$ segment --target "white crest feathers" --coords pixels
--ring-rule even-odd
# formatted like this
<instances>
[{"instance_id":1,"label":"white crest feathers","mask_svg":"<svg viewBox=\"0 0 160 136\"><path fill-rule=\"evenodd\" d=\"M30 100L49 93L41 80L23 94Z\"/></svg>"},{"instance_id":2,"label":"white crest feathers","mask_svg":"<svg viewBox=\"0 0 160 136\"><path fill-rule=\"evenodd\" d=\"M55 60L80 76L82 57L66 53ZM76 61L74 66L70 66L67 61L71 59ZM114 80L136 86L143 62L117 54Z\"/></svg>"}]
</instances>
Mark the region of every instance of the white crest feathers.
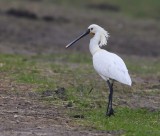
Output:
<instances>
[{"instance_id":1,"label":"white crest feathers","mask_svg":"<svg viewBox=\"0 0 160 136\"><path fill-rule=\"evenodd\" d=\"M109 37L109 33L105 30L102 28L101 27L100 36L99 46L101 47L107 45L107 41Z\"/></svg>"}]
</instances>

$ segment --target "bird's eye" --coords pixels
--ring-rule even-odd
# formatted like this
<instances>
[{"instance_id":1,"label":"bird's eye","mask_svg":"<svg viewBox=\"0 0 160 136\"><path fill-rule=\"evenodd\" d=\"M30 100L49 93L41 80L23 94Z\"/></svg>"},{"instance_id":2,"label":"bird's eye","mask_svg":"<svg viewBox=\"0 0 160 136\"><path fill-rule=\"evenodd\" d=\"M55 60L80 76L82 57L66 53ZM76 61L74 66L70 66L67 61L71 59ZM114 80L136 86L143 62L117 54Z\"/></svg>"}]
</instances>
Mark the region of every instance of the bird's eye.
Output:
<instances>
[{"instance_id":1,"label":"bird's eye","mask_svg":"<svg viewBox=\"0 0 160 136\"><path fill-rule=\"evenodd\" d=\"M93 30L93 28L90 29Z\"/></svg>"}]
</instances>

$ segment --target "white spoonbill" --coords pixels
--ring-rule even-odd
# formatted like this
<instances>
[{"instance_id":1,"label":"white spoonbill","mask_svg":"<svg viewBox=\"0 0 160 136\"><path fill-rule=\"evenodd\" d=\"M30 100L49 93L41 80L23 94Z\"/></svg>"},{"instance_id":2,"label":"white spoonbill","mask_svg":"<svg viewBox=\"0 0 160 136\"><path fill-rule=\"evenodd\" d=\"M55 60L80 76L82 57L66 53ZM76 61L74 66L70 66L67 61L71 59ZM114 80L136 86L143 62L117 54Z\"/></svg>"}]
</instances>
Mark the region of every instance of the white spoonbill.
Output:
<instances>
[{"instance_id":1,"label":"white spoonbill","mask_svg":"<svg viewBox=\"0 0 160 136\"><path fill-rule=\"evenodd\" d=\"M109 97L107 109L106 114L108 116L114 115L114 111L112 107L113 86L113 82L116 81L131 86L132 82L130 77L128 73L128 71L124 62L120 57L113 53L107 51L103 49L101 49L101 47L107 45L107 41L109 36L108 32L101 27L95 24L93 24L89 26L86 32L81 35L73 41L66 46L66 48L70 47L72 45L80 39L90 33L94 34L93 35L93 38L91 38L89 46L90 51L92 55L93 60L93 64L94 68L99 75L106 81L109 87L110 92Z\"/></svg>"}]
</instances>

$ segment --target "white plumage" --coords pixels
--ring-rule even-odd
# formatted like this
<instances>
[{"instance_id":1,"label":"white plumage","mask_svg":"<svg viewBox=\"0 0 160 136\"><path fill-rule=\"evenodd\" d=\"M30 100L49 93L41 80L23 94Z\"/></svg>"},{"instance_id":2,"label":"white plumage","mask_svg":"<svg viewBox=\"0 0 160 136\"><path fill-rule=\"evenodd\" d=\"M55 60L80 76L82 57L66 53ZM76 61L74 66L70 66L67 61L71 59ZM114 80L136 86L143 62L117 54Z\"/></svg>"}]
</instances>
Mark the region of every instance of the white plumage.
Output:
<instances>
[{"instance_id":1,"label":"white plumage","mask_svg":"<svg viewBox=\"0 0 160 136\"><path fill-rule=\"evenodd\" d=\"M103 79L107 81L107 80L111 79L119 81L119 82L127 85L131 85L131 80L124 62L123 61L120 57L113 53L111 53L102 49L100 49L100 50L96 52L93 56L93 64L94 68L97 72Z\"/></svg>"},{"instance_id":2,"label":"white plumage","mask_svg":"<svg viewBox=\"0 0 160 136\"><path fill-rule=\"evenodd\" d=\"M94 68L99 75L106 81L109 87L110 92L109 97L109 101L108 103L106 115L110 116L115 114L114 113L112 106L113 87L113 83L115 80L121 83L131 86L132 82L130 76L129 76L127 68L123 60L117 55L113 53L111 53L105 50L100 48L101 47L107 45L107 41L109 36L109 33L101 27L95 24L93 24L88 27L87 31L80 36L72 42L66 46L66 48L70 47L72 45L87 34L91 33L94 35L93 38L91 38L89 46L89 48L93 58L93 64ZM111 81L113 82L110 82Z\"/></svg>"},{"instance_id":3,"label":"white plumage","mask_svg":"<svg viewBox=\"0 0 160 136\"><path fill-rule=\"evenodd\" d=\"M130 77L128 73L128 71L125 64L121 58L115 54L113 53L111 53L105 50L100 48L102 45L103 42L103 46L106 45L107 45L107 41L109 36L107 31L106 31L98 25L93 24L89 26L88 29L90 29L90 32L95 34L94 35L93 37L90 41L89 48L91 53L93 57L93 65L98 74L105 80L108 81L106 80L112 79L120 82L124 84L132 86L131 85L131 81Z\"/></svg>"}]
</instances>

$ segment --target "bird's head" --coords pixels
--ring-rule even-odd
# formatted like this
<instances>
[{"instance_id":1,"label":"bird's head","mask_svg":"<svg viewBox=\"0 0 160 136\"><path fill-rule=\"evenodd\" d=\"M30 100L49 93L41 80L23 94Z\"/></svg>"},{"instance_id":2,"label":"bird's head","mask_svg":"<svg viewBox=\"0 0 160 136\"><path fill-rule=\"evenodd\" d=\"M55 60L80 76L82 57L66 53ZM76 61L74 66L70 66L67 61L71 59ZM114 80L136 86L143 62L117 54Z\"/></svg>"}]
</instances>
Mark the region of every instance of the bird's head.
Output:
<instances>
[{"instance_id":1,"label":"bird's head","mask_svg":"<svg viewBox=\"0 0 160 136\"><path fill-rule=\"evenodd\" d=\"M92 34L94 35L98 33L100 36L99 42L99 46L101 47L107 44L108 36L109 38L109 33L101 27L95 24L93 24L89 26L86 32L85 32L73 41L66 46L67 49L69 47L79 40L85 36L91 33Z\"/></svg>"},{"instance_id":2,"label":"bird's head","mask_svg":"<svg viewBox=\"0 0 160 136\"><path fill-rule=\"evenodd\" d=\"M97 33L100 35L99 44L100 47L107 45L107 41L109 36L109 33L103 28L95 24L93 24L89 26L88 29L89 29L91 34L95 35Z\"/></svg>"}]
</instances>

